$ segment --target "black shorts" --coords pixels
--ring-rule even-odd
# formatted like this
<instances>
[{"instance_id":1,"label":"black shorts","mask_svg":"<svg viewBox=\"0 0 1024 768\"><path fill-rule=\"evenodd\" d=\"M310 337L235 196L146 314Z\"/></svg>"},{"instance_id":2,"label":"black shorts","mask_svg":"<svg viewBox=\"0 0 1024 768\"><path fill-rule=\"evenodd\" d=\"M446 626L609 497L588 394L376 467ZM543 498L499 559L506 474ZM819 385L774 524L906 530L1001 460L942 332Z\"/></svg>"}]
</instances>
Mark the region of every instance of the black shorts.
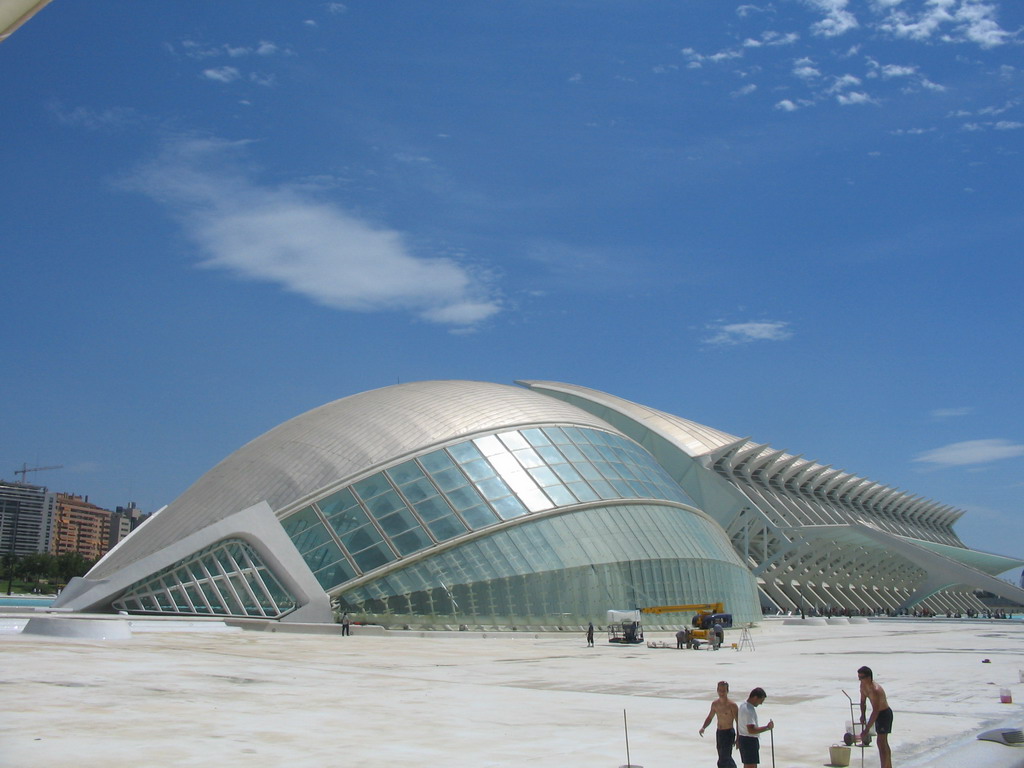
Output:
<instances>
[{"instance_id":1,"label":"black shorts","mask_svg":"<svg viewBox=\"0 0 1024 768\"><path fill-rule=\"evenodd\" d=\"M880 735L885 734L889 734L892 732L893 718L893 712L890 707L878 712L875 722L875 727L876 733Z\"/></svg>"},{"instance_id":2,"label":"black shorts","mask_svg":"<svg viewBox=\"0 0 1024 768\"><path fill-rule=\"evenodd\" d=\"M741 761L744 765L757 764L760 762L759 757L759 739L756 737L738 735L737 740L737 744L741 759Z\"/></svg>"}]
</instances>

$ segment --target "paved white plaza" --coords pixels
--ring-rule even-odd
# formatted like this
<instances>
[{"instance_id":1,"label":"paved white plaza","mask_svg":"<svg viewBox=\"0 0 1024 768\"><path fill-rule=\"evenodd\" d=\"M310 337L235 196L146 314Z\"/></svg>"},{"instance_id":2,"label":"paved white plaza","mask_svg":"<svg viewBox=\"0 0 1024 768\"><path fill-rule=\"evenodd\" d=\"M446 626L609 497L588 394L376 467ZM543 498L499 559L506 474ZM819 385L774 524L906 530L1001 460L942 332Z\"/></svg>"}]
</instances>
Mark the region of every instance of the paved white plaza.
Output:
<instances>
[{"instance_id":1,"label":"paved white plaza","mask_svg":"<svg viewBox=\"0 0 1024 768\"><path fill-rule=\"evenodd\" d=\"M841 742L851 711L843 689L857 700L857 666L870 665L896 713L891 742L897 767L935 765L938 753L970 742L986 727L1022 724L1024 624L1014 621L907 620L847 625L788 626L771 619L751 632L754 650L691 651L607 644L599 633L595 648L587 648L582 634L414 635L409 633L334 635L247 631L195 632L142 631L139 621L130 638L118 640L56 638L0 631L0 765L13 768L152 766L289 766L554 766L616 768L627 763L624 711L628 725L629 762L649 768L716 765L714 735L697 736L719 679L728 680L737 701L758 685L769 694L760 711L762 722L775 719L774 763L781 768L828 765L830 745ZM762 739L762 765L772 765L771 740ZM879 765L873 746L864 755L864 765ZM667 633L648 633L648 640L675 642ZM727 643L740 642L739 630L728 632ZM1013 703L1000 702L1004 687L1012 693ZM861 765L860 750L853 749L851 766ZM1023 756L1024 748L997 747Z\"/></svg>"}]
</instances>

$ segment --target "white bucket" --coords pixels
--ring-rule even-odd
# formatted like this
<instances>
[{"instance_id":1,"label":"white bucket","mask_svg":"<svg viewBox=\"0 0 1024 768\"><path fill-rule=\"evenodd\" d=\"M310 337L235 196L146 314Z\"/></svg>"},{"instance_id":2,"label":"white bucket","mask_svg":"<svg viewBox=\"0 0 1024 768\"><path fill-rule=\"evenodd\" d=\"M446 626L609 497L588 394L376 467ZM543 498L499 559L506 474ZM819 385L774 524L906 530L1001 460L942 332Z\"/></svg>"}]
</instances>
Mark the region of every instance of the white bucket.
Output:
<instances>
[{"instance_id":1,"label":"white bucket","mask_svg":"<svg viewBox=\"0 0 1024 768\"><path fill-rule=\"evenodd\" d=\"M829 748L830 762L831 766L849 766L851 758L851 747L842 745L833 745Z\"/></svg>"}]
</instances>

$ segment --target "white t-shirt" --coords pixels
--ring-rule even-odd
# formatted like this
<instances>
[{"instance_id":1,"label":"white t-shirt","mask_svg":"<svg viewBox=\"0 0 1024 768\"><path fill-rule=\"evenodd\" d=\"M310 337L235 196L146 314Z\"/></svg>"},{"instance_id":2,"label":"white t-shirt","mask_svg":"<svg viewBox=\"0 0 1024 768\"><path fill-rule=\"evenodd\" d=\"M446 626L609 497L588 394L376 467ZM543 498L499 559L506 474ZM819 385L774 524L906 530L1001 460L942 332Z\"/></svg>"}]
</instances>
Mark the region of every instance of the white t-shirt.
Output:
<instances>
[{"instance_id":1,"label":"white t-shirt","mask_svg":"<svg viewBox=\"0 0 1024 768\"><path fill-rule=\"evenodd\" d=\"M738 706L737 733L739 735L756 738L759 738L759 734L753 734L749 732L748 725L752 725L758 728L758 718L756 709L749 701L745 701Z\"/></svg>"}]
</instances>

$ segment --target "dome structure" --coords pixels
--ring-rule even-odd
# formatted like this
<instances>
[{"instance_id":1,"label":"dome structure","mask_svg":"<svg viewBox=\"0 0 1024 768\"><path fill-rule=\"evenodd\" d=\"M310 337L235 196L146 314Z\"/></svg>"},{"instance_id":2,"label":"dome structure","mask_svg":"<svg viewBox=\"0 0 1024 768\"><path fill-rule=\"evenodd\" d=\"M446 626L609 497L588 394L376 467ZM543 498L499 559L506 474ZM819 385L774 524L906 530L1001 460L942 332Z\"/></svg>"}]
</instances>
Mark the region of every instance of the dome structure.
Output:
<instances>
[{"instance_id":1,"label":"dome structure","mask_svg":"<svg viewBox=\"0 0 1024 768\"><path fill-rule=\"evenodd\" d=\"M755 580L719 524L699 509L651 454L604 419L574 405L523 387L471 381L426 381L392 386L343 398L293 418L238 449L117 546L84 577L69 584L58 605L77 610L117 610L129 613L250 617L290 621L331 621L331 601L343 610L380 620L415 624L534 625L587 623L613 608L724 602L740 622L760 618Z\"/></svg>"}]
</instances>

